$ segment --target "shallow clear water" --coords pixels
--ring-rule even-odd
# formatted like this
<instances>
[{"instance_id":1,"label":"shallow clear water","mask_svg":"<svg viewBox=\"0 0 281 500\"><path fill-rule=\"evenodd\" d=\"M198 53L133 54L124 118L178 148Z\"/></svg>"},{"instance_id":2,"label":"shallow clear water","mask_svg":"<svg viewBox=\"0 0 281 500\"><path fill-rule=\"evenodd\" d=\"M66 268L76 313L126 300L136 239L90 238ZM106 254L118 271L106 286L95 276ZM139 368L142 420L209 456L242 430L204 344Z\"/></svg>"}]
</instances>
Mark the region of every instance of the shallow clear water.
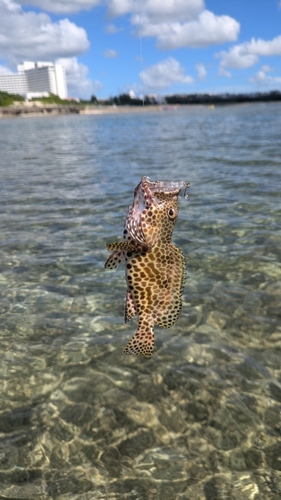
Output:
<instances>
[{"instance_id":1,"label":"shallow clear water","mask_svg":"<svg viewBox=\"0 0 281 500\"><path fill-rule=\"evenodd\" d=\"M188 108L171 112L153 112L97 116L73 116L0 120L0 378L0 497L49 500L136 499L142 500L281 499L281 247L281 104L259 105L215 108ZM121 236L125 217L135 187L143 174L153 179L184 180L191 181L190 202L180 199L180 216L172 238L187 257L187 279L183 299L183 312L177 324L168 331L156 327L156 348L151 359L123 356L122 350L136 329L136 321L123 325L123 307L125 291L124 270L105 271L103 266L108 255L105 244Z\"/></svg>"}]
</instances>

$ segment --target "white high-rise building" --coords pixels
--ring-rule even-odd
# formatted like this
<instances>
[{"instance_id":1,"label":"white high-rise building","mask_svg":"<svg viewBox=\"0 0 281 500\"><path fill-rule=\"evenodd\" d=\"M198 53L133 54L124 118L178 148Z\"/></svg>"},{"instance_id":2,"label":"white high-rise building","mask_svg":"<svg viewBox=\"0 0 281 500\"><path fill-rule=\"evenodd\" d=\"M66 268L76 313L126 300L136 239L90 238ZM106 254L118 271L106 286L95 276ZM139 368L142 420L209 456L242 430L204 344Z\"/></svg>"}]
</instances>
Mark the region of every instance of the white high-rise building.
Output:
<instances>
[{"instance_id":1,"label":"white high-rise building","mask_svg":"<svg viewBox=\"0 0 281 500\"><path fill-rule=\"evenodd\" d=\"M0 91L3 91L14 94L19 94L25 97L26 97L27 93L27 85L26 78L24 74L0 74Z\"/></svg>"},{"instance_id":2,"label":"white high-rise building","mask_svg":"<svg viewBox=\"0 0 281 500\"><path fill-rule=\"evenodd\" d=\"M64 67L59 64L54 64L51 62L36 62L26 61L19 65L18 66L18 74L0 75L0 90L12 93L16 93L22 95L28 99L35 97L49 96L50 94L54 94L63 99L67 98L67 85Z\"/></svg>"}]
</instances>

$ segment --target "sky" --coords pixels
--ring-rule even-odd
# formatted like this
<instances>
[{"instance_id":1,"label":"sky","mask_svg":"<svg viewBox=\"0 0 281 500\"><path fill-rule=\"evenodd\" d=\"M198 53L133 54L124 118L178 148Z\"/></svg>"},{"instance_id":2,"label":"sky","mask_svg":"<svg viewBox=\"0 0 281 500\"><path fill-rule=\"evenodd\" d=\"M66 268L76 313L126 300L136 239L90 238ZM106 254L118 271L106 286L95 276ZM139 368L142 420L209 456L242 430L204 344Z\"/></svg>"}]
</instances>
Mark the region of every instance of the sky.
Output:
<instances>
[{"instance_id":1,"label":"sky","mask_svg":"<svg viewBox=\"0 0 281 500\"><path fill-rule=\"evenodd\" d=\"M0 74L17 73L17 65L23 61L51 61L63 64L66 71L69 96L87 99L94 95L100 99L127 93L138 96L151 94L164 95L179 93L231 93L281 90L281 0L0 0Z\"/></svg>"}]
</instances>

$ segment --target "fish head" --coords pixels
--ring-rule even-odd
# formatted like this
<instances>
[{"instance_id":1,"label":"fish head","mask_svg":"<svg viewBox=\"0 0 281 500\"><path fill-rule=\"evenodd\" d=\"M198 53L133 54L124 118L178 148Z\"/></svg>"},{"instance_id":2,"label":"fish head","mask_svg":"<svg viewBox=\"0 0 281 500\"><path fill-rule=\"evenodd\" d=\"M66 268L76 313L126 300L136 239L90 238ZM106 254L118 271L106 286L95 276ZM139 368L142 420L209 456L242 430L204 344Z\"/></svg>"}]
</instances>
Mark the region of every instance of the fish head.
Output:
<instances>
[{"instance_id":1,"label":"fish head","mask_svg":"<svg viewBox=\"0 0 281 500\"><path fill-rule=\"evenodd\" d=\"M178 215L178 198L182 189L185 188L185 196L190 183L183 181L174 182L166 181L150 181L148 177L144 176L141 181L135 189L133 203L129 209L125 225L129 238L141 246L146 247L150 247L160 240L170 242L175 223Z\"/></svg>"}]
</instances>

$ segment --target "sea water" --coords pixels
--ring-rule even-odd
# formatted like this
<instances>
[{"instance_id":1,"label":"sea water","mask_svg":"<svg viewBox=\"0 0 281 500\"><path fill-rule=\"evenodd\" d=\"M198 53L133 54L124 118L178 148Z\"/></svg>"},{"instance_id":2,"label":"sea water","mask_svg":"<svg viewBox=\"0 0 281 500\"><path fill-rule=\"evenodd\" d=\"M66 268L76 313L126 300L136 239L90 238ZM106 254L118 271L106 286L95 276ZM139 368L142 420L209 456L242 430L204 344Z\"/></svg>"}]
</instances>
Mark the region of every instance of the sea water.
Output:
<instances>
[{"instance_id":1,"label":"sea water","mask_svg":"<svg viewBox=\"0 0 281 500\"><path fill-rule=\"evenodd\" d=\"M4 119L0 123L0 498L57 500L129 499L151 500L281 499L281 176L281 103L217 107L212 110L200 107L123 114ZM136 319L125 325L123 319L125 289L124 270L106 271L103 264L108 256L105 244L122 236L124 219L135 188L144 174L152 180L190 181L190 201L180 198L180 213L173 237L175 244L182 249L187 261L187 276L181 318L169 331L156 327L155 351L151 359L123 355L121 351L136 330Z\"/></svg>"}]
</instances>

